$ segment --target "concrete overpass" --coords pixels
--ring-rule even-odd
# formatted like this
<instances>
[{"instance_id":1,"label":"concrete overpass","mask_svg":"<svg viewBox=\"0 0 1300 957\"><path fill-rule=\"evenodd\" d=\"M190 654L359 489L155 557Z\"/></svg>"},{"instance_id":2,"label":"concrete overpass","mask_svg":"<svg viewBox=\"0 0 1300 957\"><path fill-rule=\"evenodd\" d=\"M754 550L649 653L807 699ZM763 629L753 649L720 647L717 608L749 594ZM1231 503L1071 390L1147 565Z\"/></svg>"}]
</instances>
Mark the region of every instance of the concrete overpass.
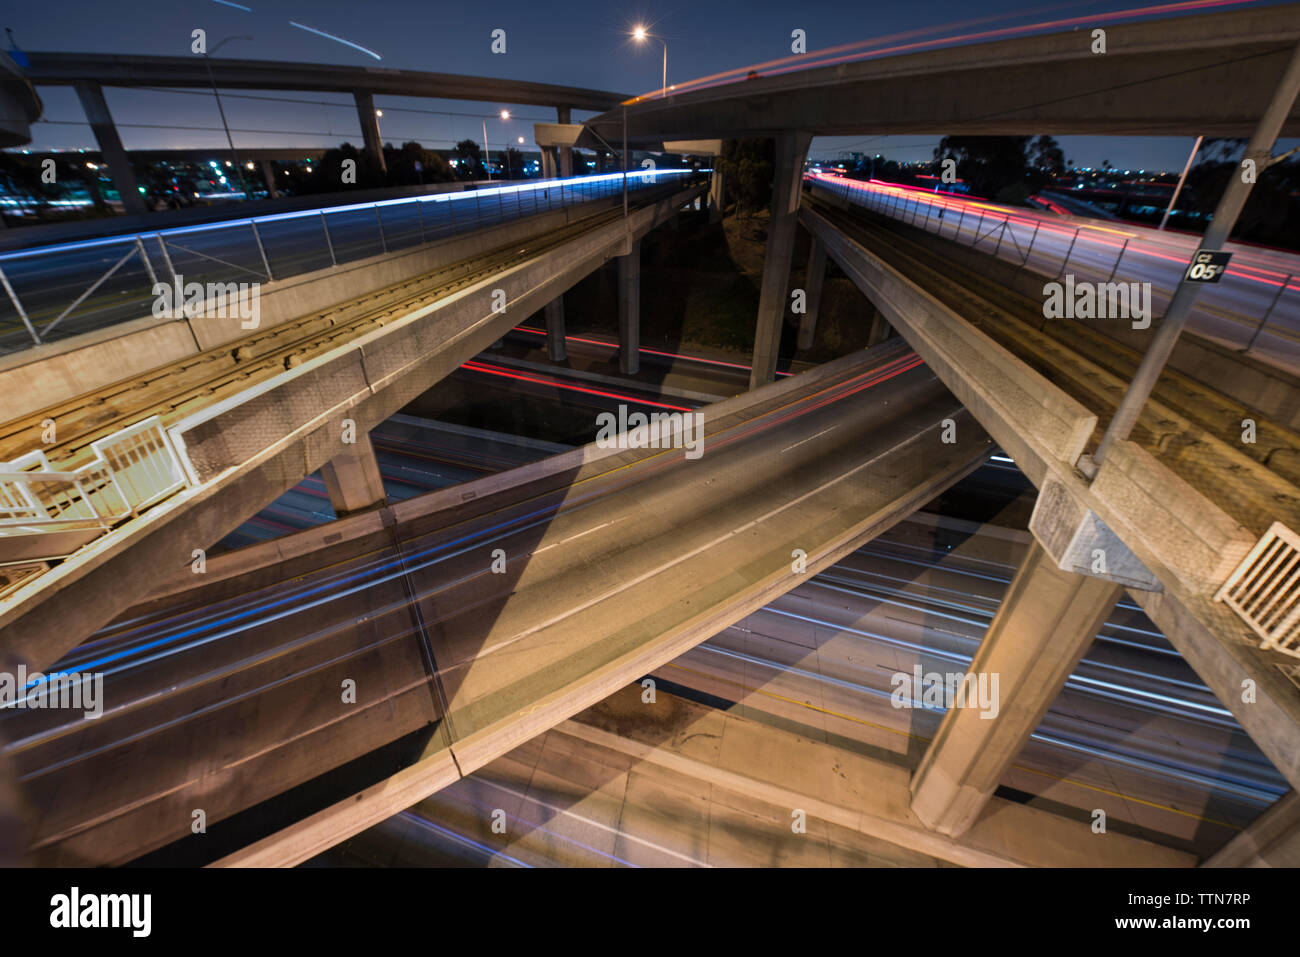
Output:
<instances>
[{"instance_id":1,"label":"concrete overpass","mask_svg":"<svg viewBox=\"0 0 1300 957\"><path fill-rule=\"evenodd\" d=\"M563 337L563 310L552 306L567 289L612 257L620 261L624 371L634 371L639 336L639 239L705 189L677 184L650 190L624 220L617 197L535 215L508 225L267 284L262 308L268 329L248 335L236 317L198 322L148 319L88 335L81 349L62 350L9 372L54 404L8 424L9 457L40 442L27 426L53 414L62 424L67 438L46 454L71 466L90 457L92 437L158 412L187 464L188 489L104 534L93 532L75 556L5 598L0 616L0 650L11 663L47 666L139 597L148 586L147 577L127 569L188 564L193 547L206 548L307 475L325 466L340 512L371 505L384 495L365 434L526 317L547 306L554 341ZM31 538L8 539L7 559L25 542L42 543ZM69 587L82 597L76 604L66 601Z\"/></svg>"},{"instance_id":2,"label":"concrete overpass","mask_svg":"<svg viewBox=\"0 0 1300 957\"><path fill-rule=\"evenodd\" d=\"M572 110L606 110L623 98L622 94L549 84L385 68L219 58L37 52L27 54L30 65L26 72L32 84L74 86L128 214L145 213L128 158L103 95L103 86L287 90L345 93L353 95L367 155L380 170L385 166L374 104L375 94L551 106L556 109L558 123L570 123Z\"/></svg>"},{"instance_id":3,"label":"concrete overpass","mask_svg":"<svg viewBox=\"0 0 1300 957\"><path fill-rule=\"evenodd\" d=\"M1252 132L1300 36L1300 4L1287 4L1108 26L1106 53L1093 54L1090 31L1085 29L862 60L745 79L723 85L629 102L626 108L628 142L637 148L650 148L667 140L757 137L797 130L813 135L930 133L935 134L1120 134L1246 137ZM610 143L621 144L624 111L620 106L586 123ZM1283 128L1283 137L1300 136L1300 106L1295 106Z\"/></svg>"},{"instance_id":4,"label":"concrete overpass","mask_svg":"<svg viewBox=\"0 0 1300 957\"><path fill-rule=\"evenodd\" d=\"M615 691L778 596L903 518L988 458L990 442L906 347L896 341L704 408L698 451L593 445L214 560L201 588L185 562L150 583L158 597L69 658L63 667L90 670L117 648L146 650L152 659L124 672L112 698L121 706L92 723L30 711L5 726L36 817L33 856L44 863L118 863L189 834L191 808L202 805L212 823L413 733L421 742L409 765L339 795L337 802L235 855L228 864L293 864L397 812ZM357 682L356 705L343 703L335 690L345 677ZM961 430L957 443L939 439L949 419ZM104 786L84 791L68 783L101 778ZM215 739L230 747L194 749L193 741ZM193 642L203 645L202 654L177 654Z\"/></svg>"}]
</instances>

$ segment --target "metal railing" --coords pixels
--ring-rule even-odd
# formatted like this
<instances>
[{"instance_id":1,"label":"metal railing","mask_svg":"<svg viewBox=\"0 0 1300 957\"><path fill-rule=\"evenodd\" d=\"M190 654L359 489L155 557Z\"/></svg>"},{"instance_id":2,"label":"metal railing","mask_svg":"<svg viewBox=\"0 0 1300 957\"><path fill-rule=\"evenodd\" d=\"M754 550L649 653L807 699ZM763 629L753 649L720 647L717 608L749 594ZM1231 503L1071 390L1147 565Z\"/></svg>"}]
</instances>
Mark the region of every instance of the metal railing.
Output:
<instances>
[{"instance_id":1,"label":"metal railing","mask_svg":"<svg viewBox=\"0 0 1300 957\"><path fill-rule=\"evenodd\" d=\"M1096 282L1133 281L1140 275L1158 278L1152 285L1152 313L1161 315L1191 256L1190 248L1183 259L1167 250L1147 250L1132 241L1139 235L1114 225L1056 223L1042 218L945 193L923 191L894 184L873 183L811 173L804 178L816 190L1002 259L1021 270L1060 280L1067 273ZM1192 326L1199 334L1288 369L1300 368L1300 275L1235 262L1219 283L1205 287Z\"/></svg>"},{"instance_id":2,"label":"metal railing","mask_svg":"<svg viewBox=\"0 0 1300 957\"><path fill-rule=\"evenodd\" d=\"M1216 594L1214 598L1230 607L1262 639L1259 645L1300 659L1300 536L1280 522L1274 522Z\"/></svg>"},{"instance_id":3,"label":"metal railing","mask_svg":"<svg viewBox=\"0 0 1300 957\"><path fill-rule=\"evenodd\" d=\"M185 470L158 416L154 416L91 444L94 459L71 471L61 471L52 466L42 450L36 450L12 462L0 464L0 537L73 527L99 527L104 530L188 486Z\"/></svg>"},{"instance_id":4,"label":"metal railing","mask_svg":"<svg viewBox=\"0 0 1300 957\"><path fill-rule=\"evenodd\" d=\"M414 247L459 233L621 194L624 176L621 172L570 179L529 182L283 213L0 253L0 353L11 352L152 314L158 284L271 281ZM627 173L628 190L640 190L693 174L691 170L648 170Z\"/></svg>"}]
</instances>

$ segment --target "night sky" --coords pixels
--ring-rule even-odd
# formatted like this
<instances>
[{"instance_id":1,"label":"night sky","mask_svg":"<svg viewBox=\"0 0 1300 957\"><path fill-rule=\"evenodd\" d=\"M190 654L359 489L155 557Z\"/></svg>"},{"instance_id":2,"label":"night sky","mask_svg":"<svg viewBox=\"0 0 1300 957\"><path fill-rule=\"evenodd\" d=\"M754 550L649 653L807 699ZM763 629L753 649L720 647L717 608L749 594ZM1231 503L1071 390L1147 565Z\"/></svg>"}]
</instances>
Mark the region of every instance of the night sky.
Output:
<instances>
[{"instance_id":1,"label":"night sky","mask_svg":"<svg viewBox=\"0 0 1300 957\"><path fill-rule=\"evenodd\" d=\"M3 22L23 50L190 55L191 30L205 28L210 48L227 36L252 33L254 40L231 40L216 55L222 57L345 64L525 79L637 94L659 88L663 47L656 41L636 46L627 35L638 22L668 41L668 81L672 83L789 55L791 30L805 29L810 50L911 31L926 31L911 39L936 39L1003 27L1136 8L1140 1L1037 4L1030 0L986 0L978 5L955 0L886 4L849 0L803 2L762 0L614 0L604 3L539 0L445 4L415 0L239 0L251 13L215 0L62 0L52 5L29 3L9 10ZM482 140L481 115L488 115L488 140L494 150L506 144L532 149L532 121L555 122L551 108L377 97L383 140L398 144L411 138L440 149L466 137ZM223 97L237 147L329 146L361 140L351 97L329 94L270 91L266 95L308 101L292 103ZM127 148L224 147L217 110L211 94L105 89ZM1059 137L1067 157L1082 165L1099 165L1103 158L1122 168L1181 168L1193 141L1189 137ZM34 125L32 149L94 148L95 143L71 88L40 87L47 121ZM824 137L814 142L813 157L833 158L842 149L862 150L902 160L929 159L938 137ZM382 59L290 25L291 20L375 51ZM490 53L490 33L495 27L507 30L507 53ZM509 107L514 116L504 124L495 113Z\"/></svg>"}]
</instances>

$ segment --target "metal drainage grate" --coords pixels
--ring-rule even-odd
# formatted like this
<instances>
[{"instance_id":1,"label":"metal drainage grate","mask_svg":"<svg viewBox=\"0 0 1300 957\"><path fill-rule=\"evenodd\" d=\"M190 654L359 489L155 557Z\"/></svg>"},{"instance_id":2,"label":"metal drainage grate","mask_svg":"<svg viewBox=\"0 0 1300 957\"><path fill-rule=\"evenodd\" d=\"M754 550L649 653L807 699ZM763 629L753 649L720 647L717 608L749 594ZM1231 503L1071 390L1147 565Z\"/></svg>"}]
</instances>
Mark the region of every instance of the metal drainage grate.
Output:
<instances>
[{"instance_id":1,"label":"metal drainage grate","mask_svg":"<svg viewBox=\"0 0 1300 957\"><path fill-rule=\"evenodd\" d=\"M1261 648L1270 648L1300 659L1300 536L1280 522L1274 522L1216 594L1215 601L1222 601L1235 611L1261 639Z\"/></svg>"}]
</instances>

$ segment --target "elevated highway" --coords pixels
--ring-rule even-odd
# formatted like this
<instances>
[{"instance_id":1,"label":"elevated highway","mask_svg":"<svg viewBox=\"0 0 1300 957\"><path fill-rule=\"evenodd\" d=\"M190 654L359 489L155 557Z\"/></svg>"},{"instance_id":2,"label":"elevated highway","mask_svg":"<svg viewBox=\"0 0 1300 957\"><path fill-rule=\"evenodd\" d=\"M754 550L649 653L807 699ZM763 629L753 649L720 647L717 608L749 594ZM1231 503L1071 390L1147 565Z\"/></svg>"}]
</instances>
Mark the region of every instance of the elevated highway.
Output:
<instances>
[{"instance_id":1,"label":"elevated highway","mask_svg":"<svg viewBox=\"0 0 1300 957\"><path fill-rule=\"evenodd\" d=\"M1030 529L1051 553L1051 562L1089 576L1088 549L1101 547L1109 562L1103 577L1127 585L1138 603L1238 719L1293 786L1300 780L1294 742L1300 738L1300 691L1291 677L1295 663L1282 653L1263 649L1246 623L1213 598L1220 586L1274 520L1300 527L1300 499L1292 457L1300 442L1292 430L1259 415L1260 447L1240 443L1242 418L1252 411L1188 377L1168 372L1133 435L1090 485L1073 465L1097 436L1124 389L1137 356L1082 322L1043 320L1041 305L982 275L975 263L935 265L935 253L917 242L916 233L837 208L835 196L814 191L814 200L800 209L799 218L825 246L827 252L929 364L1040 491ZM1260 697L1247 703L1240 696L1243 679L1256 683ZM1079 530L1081 519L1095 530L1091 539Z\"/></svg>"},{"instance_id":2,"label":"elevated highway","mask_svg":"<svg viewBox=\"0 0 1300 957\"><path fill-rule=\"evenodd\" d=\"M145 331L182 332L177 362L110 384L10 423L7 450L30 449L51 414L62 424L59 443L44 454L71 467L96 435L149 415L158 416L188 475L186 489L91 541L71 558L5 597L0 615L0 653L35 668L49 664L145 593L149 578L130 569L182 568L193 560L193 550L206 548L304 477L352 451L356 440L527 317L612 257L639 258L639 238L700 193L703 187L676 184L651 190L625 220L611 198L605 208L571 207L474 237L479 254L464 260L465 242L361 262L353 269L308 273L283 293L282 321L250 336L239 329L239 319L214 320L212 347L200 350L181 322L151 323ZM355 482L372 503L384 495L363 477ZM624 328L634 351L639 318L631 311ZM377 285L379 290L351 300L360 281ZM635 303L638 286L628 283L626 300ZM75 585L77 603L62 600Z\"/></svg>"},{"instance_id":3,"label":"elevated highway","mask_svg":"<svg viewBox=\"0 0 1300 957\"><path fill-rule=\"evenodd\" d=\"M300 534L214 559L204 587L179 569L163 590L191 586L131 612L58 663L60 671L107 671L109 710L93 722L51 712L9 711L3 730L36 817L33 853L42 862L115 863L187 836L193 806L214 823L414 733L417 745L375 782L356 770L333 783L335 802L232 858L231 863L294 863L396 812L650 671L824 568L920 506L985 460L992 445L910 351L892 344L704 408L702 455L689 459L685 449L586 448ZM958 442L941 440L948 419L959 425ZM346 680L355 681L355 704L339 694ZM103 779L95 790L72 784ZM195 741L223 741L218 750Z\"/></svg>"},{"instance_id":4,"label":"elevated highway","mask_svg":"<svg viewBox=\"0 0 1300 957\"><path fill-rule=\"evenodd\" d=\"M1300 5L1292 3L1121 24L1105 24L1106 52L1094 54L1092 31L1078 27L1057 32L915 52L889 47L822 66L801 68L799 56L731 76L717 85L638 98L625 105L628 143L643 149L666 140L772 136L792 129L815 135L930 133L996 135L1035 134L1120 134L1246 137L1251 133L1300 36ZM621 142L624 106L590 119L586 125L610 143ZM1295 107L1284 126L1283 137L1300 136L1300 107Z\"/></svg>"}]
</instances>

